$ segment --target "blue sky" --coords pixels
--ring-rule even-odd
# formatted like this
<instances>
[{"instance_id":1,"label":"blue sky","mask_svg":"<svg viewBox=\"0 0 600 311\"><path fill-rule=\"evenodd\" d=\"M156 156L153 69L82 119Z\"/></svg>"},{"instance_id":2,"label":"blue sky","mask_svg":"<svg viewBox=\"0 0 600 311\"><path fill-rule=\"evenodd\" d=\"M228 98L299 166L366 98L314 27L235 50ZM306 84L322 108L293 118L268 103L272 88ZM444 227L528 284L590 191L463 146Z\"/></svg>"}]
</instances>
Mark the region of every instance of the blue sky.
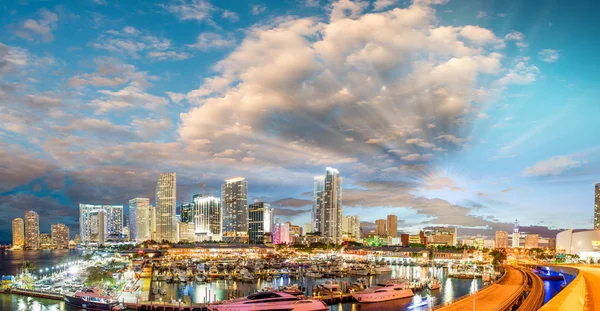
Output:
<instances>
[{"instance_id":1,"label":"blue sky","mask_svg":"<svg viewBox=\"0 0 600 311\"><path fill-rule=\"evenodd\" d=\"M550 235L558 228L590 228L593 220L593 184L600 180L599 97L597 25L598 7L591 1L558 2L418 0L336 1L179 1L149 2L88 0L80 1L12 1L2 4L0 47L0 208L7 217L0 220L0 240L10 240L10 221L30 208L41 214L42 231L48 231L51 223L64 222L77 232L78 203L124 204L132 197L152 197L159 172L177 171L179 202L204 189L216 196L225 177L244 176L249 180L250 198L272 202L281 218L300 224L308 221L312 176L324 173L326 166L336 167L344 178L344 215L360 215L365 227L391 213L399 215L399 229L411 232L430 225L455 225L462 234L491 234L495 230L508 230L517 217L523 230Z\"/></svg>"}]
</instances>

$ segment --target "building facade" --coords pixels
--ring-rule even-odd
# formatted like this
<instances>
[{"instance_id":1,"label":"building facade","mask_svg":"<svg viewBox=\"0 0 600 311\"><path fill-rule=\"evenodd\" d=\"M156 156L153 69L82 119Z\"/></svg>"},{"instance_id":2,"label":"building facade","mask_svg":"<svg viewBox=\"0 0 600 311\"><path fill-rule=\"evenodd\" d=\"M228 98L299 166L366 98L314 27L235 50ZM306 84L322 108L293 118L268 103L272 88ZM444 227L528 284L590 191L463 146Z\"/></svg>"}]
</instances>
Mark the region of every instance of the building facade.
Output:
<instances>
[{"instance_id":1,"label":"building facade","mask_svg":"<svg viewBox=\"0 0 600 311\"><path fill-rule=\"evenodd\" d=\"M269 204L264 202L255 202L249 206L249 223L248 227L249 243L254 244L265 244L265 234L271 233L273 225L272 217L273 215L272 210Z\"/></svg>"},{"instance_id":2,"label":"building facade","mask_svg":"<svg viewBox=\"0 0 600 311\"><path fill-rule=\"evenodd\" d=\"M508 233L504 231L496 231L495 236L496 243L496 248L504 248L504 249L508 248Z\"/></svg>"},{"instance_id":3,"label":"building facade","mask_svg":"<svg viewBox=\"0 0 600 311\"><path fill-rule=\"evenodd\" d=\"M151 239L150 228L151 224L150 211L150 198L135 198L129 200L129 236L130 240L139 243Z\"/></svg>"},{"instance_id":4,"label":"building facade","mask_svg":"<svg viewBox=\"0 0 600 311\"><path fill-rule=\"evenodd\" d=\"M39 249L40 243L39 239L40 234L39 229L39 216L36 212L29 210L25 215L25 240L24 244L26 249L33 249L31 250Z\"/></svg>"},{"instance_id":5,"label":"building facade","mask_svg":"<svg viewBox=\"0 0 600 311\"><path fill-rule=\"evenodd\" d=\"M196 195L193 197L194 211L194 215L195 241L221 241L223 236L223 223L221 209L221 201L218 197L208 196Z\"/></svg>"},{"instance_id":6,"label":"building facade","mask_svg":"<svg viewBox=\"0 0 600 311\"><path fill-rule=\"evenodd\" d=\"M333 168L327 167L325 176L317 176L314 180L313 203L313 224L316 226L314 232L320 232L321 236L330 242L337 243L341 242L342 238L342 178L339 174L339 171Z\"/></svg>"},{"instance_id":7,"label":"building facade","mask_svg":"<svg viewBox=\"0 0 600 311\"><path fill-rule=\"evenodd\" d=\"M456 246L457 244L457 227L433 227L423 231L428 240L429 244L435 245L439 245Z\"/></svg>"},{"instance_id":8,"label":"building facade","mask_svg":"<svg viewBox=\"0 0 600 311\"><path fill-rule=\"evenodd\" d=\"M12 222L12 244L13 248L19 249L23 249L24 245L25 237L25 233L24 220L21 218L15 218Z\"/></svg>"},{"instance_id":9,"label":"building facade","mask_svg":"<svg viewBox=\"0 0 600 311\"><path fill-rule=\"evenodd\" d=\"M600 183L596 183L595 185L595 189L594 210L594 228L595 230L600 229Z\"/></svg>"},{"instance_id":10,"label":"building facade","mask_svg":"<svg viewBox=\"0 0 600 311\"><path fill-rule=\"evenodd\" d=\"M394 238L398 236L398 228L397 230L398 222L398 217L395 215L388 215L387 218L387 236L390 237L394 237Z\"/></svg>"},{"instance_id":11,"label":"building facade","mask_svg":"<svg viewBox=\"0 0 600 311\"><path fill-rule=\"evenodd\" d=\"M576 230L570 229L558 233L556 237L556 254L575 254L579 255L580 259L585 260L592 258L596 261L600 260L600 230Z\"/></svg>"},{"instance_id":12,"label":"building facade","mask_svg":"<svg viewBox=\"0 0 600 311\"><path fill-rule=\"evenodd\" d=\"M311 214L311 218L312 228L311 232L321 232L321 211L323 195L324 188L325 182L325 176L315 176L313 183L313 206Z\"/></svg>"},{"instance_id":13,"label":"building facade","mask_svg":"<svg viewBox=\"0 0 600 311\"><path fill-rule=\"evenodd\" d=\"M123 233L123 205L106 205L102 207L106 212L106 238L113 240L121 240Z\"/></svg>"},{"instance_id":14,"label":"building facade","mask_svg":"<svg viewBox=\"0 0 600 311\"><path fill-rule=\"evenodd\" d=\"M512 236L512 246L513 248L517 248L520 247L520 234L519 229L518 220L516 220L515 223Z\"/></svg>"},{"instance_id":15,"label":"building facade","mask_svg":"<svg viewBox=\"0 0 600 311\"><path fill-rule=\"evenodd\" d=\"M52 240L51 234L45 233L41 233L39 236L39 249L50 249L54 248L54 246Z\"/></svg>"},{"instance_id":16,"label":"building facade","mask_svg":"<svg viewBox=\"0 0 600 311\"><path fill-rule=\"evenodd\" d=\"M387 236L387 221L384 219L377 219L375 222L375 234L379 236Z\"/></svg>"},{"instance_id":17,"label":"building facade","mask_svg":"<svg viewBox=\"0 0 600 311\"><path fill-rule=\"evenodd\" d=\"M51 237L54 249L68 249L69 247L69 228L64 224L62 224L58 223L60 224L51 225Z\"/></svg>"},{"instance_id":18,"label":"building facade","mask_svg":"<svg viewBox=\"0 0 600 311\"><path fill-rule=\"evenodd\" d=\"M357 240L361 238L360 225L360 216L356 215L357 216L345 216L343 217L342 226L342 232L347 235L348 235L349 238L352 238Z\"/></svg>"},{"instance_id":19,"label":"building facade","mask_svg":"<svg viewBox=\"0 0 600 311\"><path fill-rule=\"evenodd\" d=\"M156 238L159 242L165 240L171 242L177 242L176 213L176 173L174 172L160 174L157 184L156 191Z\"/></svg>"},{"instance_id":20,"label":"building facade","mask_svg":"<svg viewBox=\"0 0 600 311\"><path fill-rule=\"evenodd\" d=\"M185 202L180 205L180 214L181 222L186 223L192 223L194 222L193 213L193 204L191 203Z\"/></svg>"},{"instance_id":21,"label":"building facade","mask_svg":"<svg viewBox=\"0 0 600 311\"><path fill-rule=\"evenodd\" d=\"M281 219L277 218L274 225L273 230L273 244L286 244L291 243L290 235L289 230L289 225L286 223L281 223Z\"/></svg>"},{"instance_id":22,"label":"building facade","mask_svg":"<svg viewBox=\"0 0 600 311\"><path fill-rule=\"evenodd\" d=\"M538 246L539 236L536 234L529 234L525 237L524 246L524 247L529 249L534 248L538 248Z\"/></svg>"},{"instance_id":23,"label":"building facade","mask_svg":"<svg viewBox=\"0 0 600 311\"><path fill-rule=\"evenodd\" d=\"M223 238L228 241L235 242L248 242L248 182L242 177L238 177L234 178L226 179L224 184L222 185L221 200L223 208L222 209L222 222L223 226L222 231Z\"/></svg>"}]
</instances>

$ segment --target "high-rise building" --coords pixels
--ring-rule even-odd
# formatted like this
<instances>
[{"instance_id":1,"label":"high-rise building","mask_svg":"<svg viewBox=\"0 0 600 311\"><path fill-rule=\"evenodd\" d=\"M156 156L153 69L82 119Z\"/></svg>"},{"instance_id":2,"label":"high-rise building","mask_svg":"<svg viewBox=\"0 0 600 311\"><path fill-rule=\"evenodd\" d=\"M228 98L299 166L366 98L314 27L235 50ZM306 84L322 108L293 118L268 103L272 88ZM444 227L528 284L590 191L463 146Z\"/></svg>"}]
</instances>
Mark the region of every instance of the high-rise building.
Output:
<instances>
[{"instance_id":1,"label":"high-rise building","mask_svg":"<svg viewBox=\"0 0 600 311\"><path fill-rule=\"evenodd\" d=\"M60 224L60 223L55 225L51 225L51 238L55 249L68 249L69 247L69 228L64 224Z\"/></svg>"},{"instance_id":2,"label":"high-rise building","mask_svg":"<svg viewBox=\"0 0 600 311\"><path fill-rule=\"evenodd\" d=\"M150 228L151 223L150 214L150 202L149 198L135 198L129 200L129 209L130 233L130 240L140 243L147 240L151 239Z\"/></svg>"},{"instance_id":3,"label":"high-rise building","mask_svg":"<svg viewBox=\"0 0 600 311\"><path fill-rule=\"evenodd\" d=\"M556 238L550 238L549 237L548 242L547 248L550 250L556 250Z\"/></svg>"},{"instance_id":4,"label":"high-rise building","mask_svg":"<svg viewBox=\"0 0 600 311\"><path fill-rule=\"evenodd\" d=\"M360 216L343 216L342 227L342 232L352 238L356 239L360 239L361 235L360 234Z\"/></svg>"},{"instance_id":5,"label":"high-rise building","mask_svg":"<svg viewBox=\"0 0 600 311\"><path fill-rule=\"evenodd\" d=\"M273 230L273 244L287 244L291 242L290 238L289 229L289 225L286 223L281 223L281 219L277 218L274 225Z\"/></svg>"},{"instance_id":6,"label":"high-rise building","mask_svg":"<svg viewBox=\"0 0 600 311\"><path fill-rule=\"evenodd\" d=\"M176 225L176 173L172 172L160 174L157 184L156 193L156 236L157 240L162 241L164 240L172 242L176 242L177 238Z\"/></svg>"},{"instance_id":7,"label":"high-rise building","mask_svg":"<svg viewBox=\"0 0 600 311\"><path fill-rule=\"evenodd\" d=\"M107 229L106 233L107 235L106 239L118 240L122 238L123 230L123 205L106 205L102 207L106 212L106 223Z\"/></svg>"},{"instance_id":8,"label":"high-rise building","mask_svg":"<svg viewBox=\"0 0 600 311\"><path fill-rule=\"evenodd\" d=\"M496 231L495 234L495 240L496 240L495 244L496 248L508 248L508 233L504 231Z\"/></svg>"},{"instance_id":9,"label":"high-rise building","mask_svg":"<svg viewBox=\"0 0 600 311\"><path fill-rule=\"evenodd\" d=\"M377 219L375 222L375 234L379 236L386 236L387 234L387 221L384 219Z\"/></svg>"},{"instance_id":10,"label":"high-rise building","mask_svg":"<svg viewBox=\"0 0 600 311\"><path fill-rule=\"evenodd\" d=\"M52 240L51 234L45 233L41 233L39 236L39 249L52 249L54 246Z\"/></svg>"},{"instance_id":11,"label":"high-rise building","mask_svg":"<svg viewBox=\"0 0 600 311\"><path fill-rule=\"evenodd\" d=\"M223 238L229 241L244 242L248 242L248 182L243 177L237 177L235 178L226 179L225 182L222 186L222 199L223 209L222 207Z\"/></svg>"},{"instance_id":12,"label":"high-rise building","mask_svg":"<svg viewBox=\"0 0 600 311\"><path fill-rule=\"evenodd\" d=\"M513 248L517 248L520 247L520 235L518 221L516 219L513 231L512 240L512 246Z\"/></svg>"},{"instance_id":13,"label":"high-rise building","mask_svg":"<svg viewBox=\"0 0 600 311\"><path fill-rule=\"evenodd\" d=\"M40 236L39 227L39 216L36 212L29 210L25 215L25 249L39 249L39 234Z\"/></svg>"},{"instance_id":14,"label":"high-rise building","mask_svg":"<svg viewBox=\"0 0 600 311\"><path fill-rule=\"evenodd\" d=\"M155 241L157 240L156 233L156 207L151 205L150 204L149 213L150 221L149 223L150 239Z\"/></svg>"},{"instance_id":15,"label":"high-rise building","mask_svg":"<svg viewBox=\"0 0 600 311\"><path fill-rule=\"evenodd\" d=\"M308 234L313 232L313 227L312 223L306 223L302 225L302 235L304 236Z\"/></svg>"},{"instance_id":16,"label":"high-rise building","mask_svg":"<svg viewBox=\"0 0 600 311\"><path fill-rule=\"evenodd\" d=\"M255 202L249 205L249 218L248 227L249 243L254 244L265 244L265 234L271 233L272 223L272 209L270 208L270 204L263 202Z\"/></svg>"},{"instance_id":17,"label":"high-rise building","mask_svg":"<svg viewBox=\"0 0 600 311\"><path fill-rule=\"evenodd\" d=\"M538 246L539 236L536 234L527 234L529 235L525 236L525 243L524 247L529 249L534 248L538 248Z\"/></svg>"},{"instance_id":18,"label":"high-rise building","mask_svg":"<svg viewBox=\"0 0 600 311\"><path fill-rule=\"evenodd\" d=\"M594 215L594 229L596 230L600 229L600 183L596 183L595 186L595 196Z\"/></svg>"},{"instance_id":19,"label":"high-rise building","mask_svg":"<svg viewBox=\"0 0 600 311\"><path fill-rule=\"evenodd\" d=\"M392 237L394 238L398 236L398 232L397 228L398 222L398 217L395 215L388 215L387 218L387 235L388 237Z\"/></svg>"},{"instance_id":20,"label":"high-rise building","mask_svg":"<svg viewBox=\"0 0 600 311\"><path fill-rule=\"evenodd\" d=\"M96 243L102 246L107 236L107 222L106 211L103 205L80 204L80 217L79 221L80 225L80 236L82 244Z\"/></svg>"},{"instance_id":21,"label":"high-rise building","mask_svg":"<svg viewBox=\"0 0 600 311\"><path fill-rule=\"evenodd\" d=\"M286 225L287 223L289 229L290 243L294 242L294 239L300 237L301 235L301 227L297 225L293 225L291 222L286 222Z\"/></svg>"},{"instance_id":22,"label":"high-rise building","mask_svg":"<svg viewBox=\"0 0 600 311\"><path fill-rule=\"evenodd\" d=\"M25 233L24 222L22 218L15 218L12 222L12 233L13 239L12 244L14 248L21 249L24 247Z\"/></svg>"},{"instance_id":23,"label":"high-rise building","mask_svg":"<svg viewBox=\"0 0 600 311\"><path fill-rule=\"evenodd\" d=\"M190 223L194 221L193 214L193 204L186 202L185 202L180 205L180 219L182 223Z\"/></svg>"},{"instance_id":24,"label":"high-rise building","mask_svg":"<svg viewBox=\"0 0 600 311\"><path fill-rule=\"evenodd\" d=\"M319 176L314 178L313 217L313 223L315 226L315 232L320 232L320 235L331 242L338 243L342 240L342 178L339 174L338 170L327 167L325 176Z\"/></svg>"},{"instance_id":25,"label":"high-rise building","mask_svg":"<svg viewBox=\"0 0 600 311\"><path fill-rule=\"evenodd\" d=\"M194 209L193 216L194 214L195 240L197 241L221 241L223 236L223 225L221 203L221 199L211 196L194 195L193 199Z\"/></svg>"},{"instance_id":26,"label":"high-rise building","mask_svg":"<svg viewBox=\"0 0 600 311\"><path fill-rule=\"evenodd\" d=\"M311 232L316 232L321 233L321 211L325 181L325 176L315 176L314 179L313 202L312 215L312 226L313 228Z\"/></svg>"},{"instance_id":27,"label":"high-rise building","mask_svg":"<svg viewBox=\"0 0 600 311\"><path fill-rule=\"evenodd\" d=\"M425 230L424 229L424 233L428 240L428 243L434 245L438 245L457 246L457 231L456 227L432 227Z\"/></svg>"},{"instance_id":28,"label":"high-rise building","mask_svg":"<svg viewBox=\"0 0 600 311\"><path fill-rule=\"evenodd\" d=\"M182 242L194 242L195 240L195 226L194 222L185 222L181 221L180 223L179 221L179 241Z\"/></svg>"}]
</instances>

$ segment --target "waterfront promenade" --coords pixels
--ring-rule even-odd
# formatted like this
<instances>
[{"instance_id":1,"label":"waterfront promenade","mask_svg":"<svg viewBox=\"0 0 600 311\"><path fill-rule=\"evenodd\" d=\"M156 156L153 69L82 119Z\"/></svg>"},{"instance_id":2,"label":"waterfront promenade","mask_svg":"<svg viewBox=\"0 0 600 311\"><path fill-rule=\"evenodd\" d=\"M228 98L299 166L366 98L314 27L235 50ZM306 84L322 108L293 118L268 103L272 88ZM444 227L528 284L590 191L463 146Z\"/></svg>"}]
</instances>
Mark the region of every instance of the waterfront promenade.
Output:
<instances>
[{"instance_id":1,"label":"waterfront promenade","mask_svg":"<svg viewBox=\"0 0 600 311\"><path fill-rule=\"evenodd\" d=\"M475 299L475 309L479 311L488 311L499 310L498 307L503 305L517 294L523 291L523 287L526 281L525 276L521 271L511 267L507 267L506 274L502 280L481 290L474 295L458 301L454 303L435 310L442 311L470 311L474 309L473 307L474 303L473 299Z\"/></svg>"}]
</instances>

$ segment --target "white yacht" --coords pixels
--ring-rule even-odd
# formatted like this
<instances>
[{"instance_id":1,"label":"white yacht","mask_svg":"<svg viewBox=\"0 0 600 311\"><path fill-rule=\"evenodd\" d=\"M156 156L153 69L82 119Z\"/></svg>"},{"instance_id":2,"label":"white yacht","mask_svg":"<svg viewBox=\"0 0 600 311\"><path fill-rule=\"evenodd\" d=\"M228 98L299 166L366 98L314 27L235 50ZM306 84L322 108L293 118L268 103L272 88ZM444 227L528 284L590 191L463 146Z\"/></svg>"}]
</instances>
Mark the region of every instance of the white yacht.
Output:
<instances>
[{"instance_id":1,"label":"white yacht","mask_svg":"<svg viewBox=\"0 0 600 311\"><path fill-rule=\"evenodd\" d=\"M326 304L319 300L304 298L277 291L265 291L263 292L258 292L245 297L222 302L215 304L209 305L208 309L212 311L229 311L233 310L240 311L259 311L279 310L294 311L323 311L330 310Z\"/></svg>"},{"instance_id":2,"label":"white yacht","mask_svg":"<svg viewBox=\"0 0 600 311\"><path fill-rule=\"evenodd\" d=\"M327 279L321 286L325 289L332 292L341 290L340 289L340 285L338 281L336 280Z\"/></svg>"},{"instance_id":3,"label":"white yacht","mask_svg":"<svg viewBox=\"0 0 600 311\"><path fill-rule=\"evenodd\" d=\"M392 272L392 271L391 267L387 266L379 266L375 268L376 273L379 274Z\"/></svg>"},{"instance_id":4,"label":"white yacht","mask_svg":"<svg viewBox=\"0 0 600 311\"><path fill-rule=\"evenodd\" d=\"M363 267L361 267L353 266L348 269L348 274L352 275L356 275L365 276L369 275L369 271Z\"/></svg>"},{"instance_id":5,"label":"white yacht","mask_svg":"<svg viewBox=\"0 0 600 311\"><path fill-rule=\"evenodd\" d=\"M406 283L387 283L385 284L379 284L373 287L368 288L362 291L352 293L352 295L357 301L361 303L370 302L379 302L398 299L404 298L408 298L414 296L413 292Z\"/></svg>"}]
</instances>

